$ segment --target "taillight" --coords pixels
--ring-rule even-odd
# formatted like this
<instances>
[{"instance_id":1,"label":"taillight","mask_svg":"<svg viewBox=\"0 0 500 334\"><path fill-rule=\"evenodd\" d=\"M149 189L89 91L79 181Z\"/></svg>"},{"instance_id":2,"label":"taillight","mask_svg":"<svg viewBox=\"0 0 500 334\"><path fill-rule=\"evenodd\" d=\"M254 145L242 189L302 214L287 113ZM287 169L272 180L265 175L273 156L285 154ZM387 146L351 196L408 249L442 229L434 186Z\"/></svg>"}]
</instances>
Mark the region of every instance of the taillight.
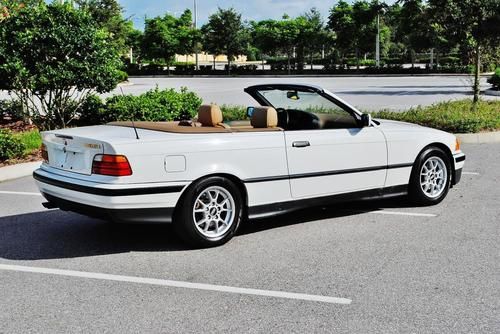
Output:
<instances>
[{"instance_id":1,"label":"taillight","mask_svg":"<svg viewBox=\"0 0 500 334\"><path fill-rule=\"evenodd\" d=\"M45 144L42 143L41 148L41 154L42 158L45 163L48 163L49 158L48 157L48 152Z\"/></svg>"},{"instance_id":2,"label":"taillight","mask_svg":"<svg viewBox=\"0 0 500 334\"><path fill-rule=\"evenodd\" d=\"M92 173L95 174L114 176L127 176L132 175L132 170L128 161L126 157L122 155L115 155L99 154L94 157L92 167Z\"/></svg>"}]
</instances>

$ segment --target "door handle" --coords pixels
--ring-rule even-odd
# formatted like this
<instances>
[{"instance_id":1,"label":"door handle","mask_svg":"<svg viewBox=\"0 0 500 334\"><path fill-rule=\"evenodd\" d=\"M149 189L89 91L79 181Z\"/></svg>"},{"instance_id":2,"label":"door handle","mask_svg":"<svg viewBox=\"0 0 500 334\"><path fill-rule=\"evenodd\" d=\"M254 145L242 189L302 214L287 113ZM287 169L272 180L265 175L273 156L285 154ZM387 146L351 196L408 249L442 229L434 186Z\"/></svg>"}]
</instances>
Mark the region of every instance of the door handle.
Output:
<instances>
[{"instance_id":1,"label":"door handle","mask_svg":"<svg viewBox=\"0 0 500 334\"><path fill-rule=\"evenodd\" d=\"M309 141L296 141L292 143L292 146L297 148L301 148L310 146L310 145Z\"/></svg>"}]
</instances>

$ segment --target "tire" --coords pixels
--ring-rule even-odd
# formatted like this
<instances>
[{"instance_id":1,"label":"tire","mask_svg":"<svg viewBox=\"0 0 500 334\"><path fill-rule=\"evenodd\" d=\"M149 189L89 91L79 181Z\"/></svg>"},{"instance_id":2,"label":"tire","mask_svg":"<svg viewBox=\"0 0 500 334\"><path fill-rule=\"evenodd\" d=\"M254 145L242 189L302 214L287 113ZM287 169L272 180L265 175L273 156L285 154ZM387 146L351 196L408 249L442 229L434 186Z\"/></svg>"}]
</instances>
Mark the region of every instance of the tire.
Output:
<instances>
[{"instance_id":1,"label":"tire","mask_svg":"<svg viewBox=\"0 0 500 334\"><path fill-rule=\"evenodd\" d=\"M430 147L419 155L414 165L411 176L409 186L409 195L411 200L418 205L434 205L440 203L446 196L450 187L451 181L451 163L447 154L441 149L437 147Z\"/></svg>"},{"instance_id":2,"label":"tire","mask_svg":"<svg viewBox=\"0 0 500 334\"><path fill-rule=\"evenodd\" d=\"M215 176L203 179L190 186L183 195L180 200L174 216L174 227L178 236L190 245L196 247L211 247L221 245L229 241L235 234L242 220L243 202L242 194L236 185L231 181L223 177Z\"/></svg>"}]
</instances>

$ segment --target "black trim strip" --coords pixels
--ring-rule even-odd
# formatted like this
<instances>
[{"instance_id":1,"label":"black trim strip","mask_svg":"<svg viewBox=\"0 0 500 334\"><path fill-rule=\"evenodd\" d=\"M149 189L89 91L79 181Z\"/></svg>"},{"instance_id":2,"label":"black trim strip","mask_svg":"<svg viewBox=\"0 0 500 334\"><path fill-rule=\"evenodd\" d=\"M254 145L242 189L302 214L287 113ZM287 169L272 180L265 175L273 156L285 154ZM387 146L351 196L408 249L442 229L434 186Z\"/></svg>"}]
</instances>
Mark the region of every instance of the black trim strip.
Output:
<instances>
[{"instance_id":1,"label":"black trim strip","mask_svg":"<svg viewBox=\"0 0 500 334\"><path fill-rule=\"evenodd\" d=\"M266 177L250 178L242 181L245 183L265 182L282 180L303 178L316 177L335 175L364 172L381 170L386 169L390 169L412 167L414 163L405 163L403 164L399 164L358 168L340 170L332 171L328 171L308 173L285 175Z\"/></svg>"},{"instance_id":2,"label":"black trim strip","mask_svg":"<svg viewBox=\"0 0 500 334\"><path fill-rule=\"evenodd\" d=\"M139 188L117 189L108 189L85 186L67 182L62 181L50 178L41 175L34 172L33 175L34 179L43 183L70 190L86 193L104 196L123 196L144 195L148 194L171 193L176 193L181 192L184 186L165 186L159 187Z\"/></svg>"},{"instance_id":3,"label":"black trim strip","mask_svg":"<svg viewBox=\"0 0 500 334\"><path fill-rule=\"evenodd\" d=\"M466 160L466 156L464 154L463 156L457 157L456 156L455 161L456 163L461 162Z\"/></svg>"},{"instance_id":4,"label":"black trim strip","mask_svg":"<svg viewBox=\"0 0 500 334\"><path fill-rule=\"evenodd\" d=\"M248 214L251 219L270 217L274 216L309 207L314 207L341 202L374 199L398 196L406 195L408 191L408 184L395 186L352 192L320 197L309 198L269 204L248 207Z\"/></svg>"}]
</instances>

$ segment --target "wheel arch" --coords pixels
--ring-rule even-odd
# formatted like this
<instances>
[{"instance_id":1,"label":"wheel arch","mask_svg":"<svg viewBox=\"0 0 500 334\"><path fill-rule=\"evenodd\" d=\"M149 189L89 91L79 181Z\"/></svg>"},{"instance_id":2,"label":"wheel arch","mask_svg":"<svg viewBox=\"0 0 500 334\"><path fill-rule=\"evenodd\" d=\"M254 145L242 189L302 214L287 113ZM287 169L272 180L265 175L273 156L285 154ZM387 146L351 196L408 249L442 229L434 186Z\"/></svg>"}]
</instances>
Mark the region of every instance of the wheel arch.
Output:
<instances>
[{"instance_id":1,"label":"wheel arch","mask_svg":"<svg viewBox=\"0 0 500 334\"><path fill-rule=\"evenodd\" d=\"M412 175L413 175L417 161L422 154L427 150L430 148L435 147L441 149L447 156L449 160L451 168L451 174L452 180L451 178L452 184L453 184L455 176L455 173L453 173L455 164L452 152L448 146L440 142L435 142L427 145L421 149L415 158L413 165L412 171Z\"/></svg>"},{"instance_id":2,"label":"wheel arch","mask_svg":"<svg viewBox=\"0 0 500 334\"><path fill-rule=\"evenodd\" d=\"M231 181L236 185L240 192L243 198L243 203L244 215L246 215L248 204L248 193L245 185L243 181L238 177L232 174L228 173L215 173L211 174L207 174L192 181L188 186L184 188L181 195L177 201L174 211L174 215L178 208L180 203L183 201L187 190L188 189L198 182L204 179L211 177L222 177L227 179Z\"/></svg>"}]
</instances>

